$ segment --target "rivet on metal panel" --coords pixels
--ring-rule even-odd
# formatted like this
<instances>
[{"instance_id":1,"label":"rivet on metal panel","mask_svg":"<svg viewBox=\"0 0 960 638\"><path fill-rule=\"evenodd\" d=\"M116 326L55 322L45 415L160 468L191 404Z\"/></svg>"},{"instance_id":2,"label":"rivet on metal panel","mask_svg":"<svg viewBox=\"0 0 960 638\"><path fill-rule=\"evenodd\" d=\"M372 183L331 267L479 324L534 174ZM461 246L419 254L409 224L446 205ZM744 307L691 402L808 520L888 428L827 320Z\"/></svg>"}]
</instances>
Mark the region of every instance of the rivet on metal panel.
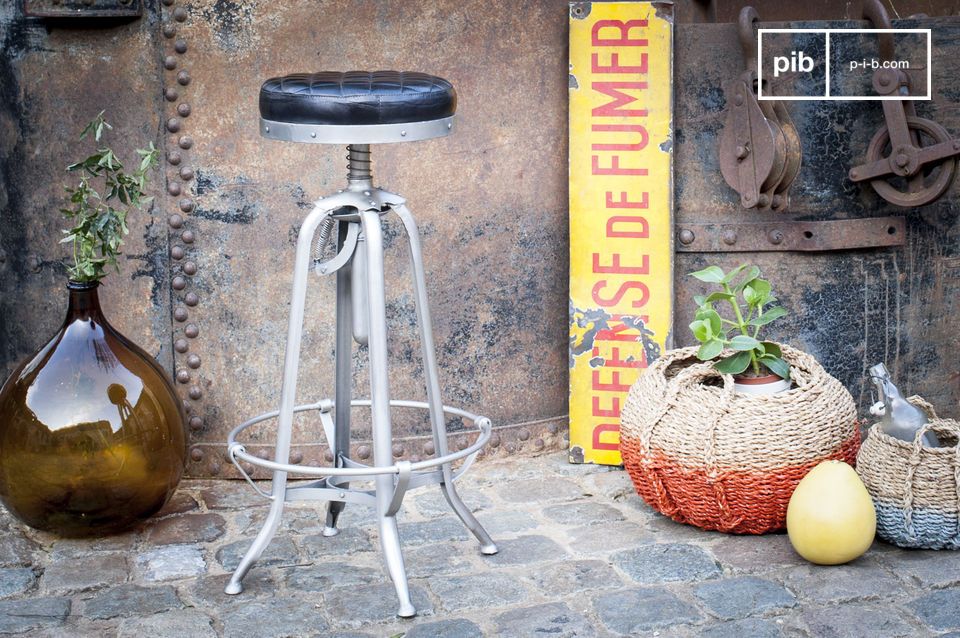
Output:
<instances>
[{"instance_id":1,"label":"rivet on metal panel","mask_svg":"<svg viewBox=\"0 0 960 638\"><path fill-rule=\"evenodd\" d=\"M492 448L496 448L500 446L501 440L499 434L493 433L489 441L489 446Z\"/></svg>"},{"instance_id":2,"label":"rivet on metal panel","mask_svg":"<svg viewBox=\"0 0 960 638\"><path fill-rule=\"evenodd\" d=\"M183 268L183 272L188 275L195 275L197 271L197 266L195 262L189 261L184 263Z\"/></svg>"},{"instance_id":3,"label":"rivet on metal panel","mask_svg":"<svg viewBox=\"0 0 960 638\"><path fill-rule=\"evenodd\" d=\"M192 339L197 337L199 334L199 328L194 324L189 324L184 328L184 333L187 337Z\"/></svg>"},{"instance_id":4,"label":"rivet on metal panel","mask_svg":"<svg viewBox=\"0 0 960 638\"><path fill-rule=\"evenodd\" d=\"M188 117L191 112L191 106L187 103L182 103L177 106L177 111L180 116L184 117Z\"/></svg>"},{"instance_id":5,"label":"rivet on metal panel","mask_svg":"<svg viewBox=\"0 0 960 638\"><path fill-rule=\"evenodd\" d=\"M162 4L166 6L171 6L174 4L175 0L162 0Z\"/></svg>"},{"instance_id":6,"label":"rivet on metal panel","mask_svg":"<svg viewBox=\"0 0 960 638\"><path fill-rule=\"evenodd\" d=\"M735 230L729 229L725 229L722 234L722 240L725 244L730 245L734 245L737 241L737 234Z\"/></svg>"},{"instance_id":7,"label":"rivet on metal panel","mask_svg":"<svg viewBox=\"0 0 960 638\"><path fill-rule=\"evenodd\" d=\"M185 400L182 400L182 406L185 413L190 414L192 410L192 407L189 401Z\"/></svg>"},{"instance_id":8,"label":"rivet on metal panel","mask_svg":"<svg viewBox=\"0 0 960 638\"><path fill-rule=\"evenodd\" d=\"M402 457L405 452L404 448L401 444L397 443L392 446L392 452L394 457Z\"/></svg>"},{"instance_id":9,"label":"rivet on metal panel","mask_svg":"<svg viewBox=\"0 0 960 638\"><path fill-rule=\"evenodd\" d=\"M189 349L189 344L186 339L179 338L174 343L174 349L179 353L186 353Z\"/></svg>"},{"instance_id":10,"label":"rivet on metal panel","mask_svg":"<svg viewBox=\"0 0 960 638\"><path fill-rule=\"evenodd\" d=\"M178 245L171 247L170 252L171 257L175 260L179 260L185 258L185 251L183 247Z\"/></svg>"},{"instance_id":11,"label":"rivet on metal panel","mask_svg":"<svg viewBox=\"0 0 960 638\"><path fill-rule=\"evenodd\" d=\"M684 228L679 231L679 236L678 238L681 244L687 245L691 244L695 240L695 236L693 232L689 229Z\"/></svg>"},{"instance_id":12,"label":"rivet on metal panel","mask_svg":"<svg viewBox=\"0 0 960 638\"><path fill-rule=\"evenodd\" d=\"M184 198L179 201L179 205L180 209L184 212L191 212L194 207L194 201L188 198Z\"/></svg>"},{"instance_id":13,"label":"rivet on metal panel","mask_svg":"<svg viewBox=\"0 0 960 638\"><path fill-rule=\"evenodd\" d=\"M362 460L365 460L369 458L371 454L371 448L366 445L361 445L357 447L356 452L357 457Z\"/></svg>"},{"instance_id":14,"label":"rivet on metal panel","mask_svg":"<svg viewBox=\"0 0 960 638\"><path fill-rule=\"evenodd\" d=\"M334 456L333 452L328 449L324 451L324 458L326 462L330 463L334 461Z\"/></svg>"},{"instance_id":15,"label":"rivet on metal panel","mask_svg":"<svg viewBox=\"0 0 960 638\"><path fill-rule=\"evenodd\" d=\"M189 84L192 79L187 71L183 70L178 73L177 77L177 81L180 85L185 86Z\"/></svg>"},{"instance_id":16,"label":"rivet on metal panel","mask_svg":"<svg viewBox=\"0 0 960 638\"><path fill-rule=\"evenodd\" d=\"M545 446L545 444L543 440L539 438L534 440L533 444L534 450L539 451L543 450Z\"/></svg>"},{"instance_id":17,"label":"rivet on metal panel","mask_svg":"<svg viewBox=\"0 0 960 638\"><path fill-rule=\"evenodd\" d=\"M522 441L526 441L530 438L530 434L529 430L525 428L521 428L518 433L518 439Z\"/></svg>"},{"instance_id":18,"label":"rivet on metal panel","mask_svg":"<svg viewBox=\"0 0 960 638\"><path fill-rule=\"evenodd\" d=\"M189 427L194 430L198 430L202 428L204 424L203 419L199 416L191 416L189 420Z\"/></svg>"},{"instance_id":19,"label":"rivet on metal panel","mask_svg":"<svg viewBox=\"0 0 960 638\"><path fill-rule=\"evenodd\" d=\"M183 383L189 383L191 378L188 370L184 369L181 369L177 371L176 377L178 382Z\"/></svg>"},{"instance_id":20,"label":"rivet on metal panel","mask_svg":"<svg viewBox=\"0 0 960 638\"><path fill-rule=\"evenodd\" d=\"M180 137L178 141L178 145L183 149L188 149L192 147L193 141L191 137L185 135Z\"/></svg>"},{"instance_id":21,"label":"rivet on metal panel","mask_svg":"<svg viewBox=\"0 0 960 638\"><path fill-rule=\"evenodd\" d=\"M193 244L195 240L195 233L191 230L186 230L181 233L181 239L184 243L189 244Z\"/></svg>"},{"instance_id":22,"label":"rivet on metal panel","mask_svg":"<svg viewBox=\"0 0 960 638\"><path fill-rule=\"evenodd\" d=\"M429 441L424 444L423 449L424 453L429 456L433 456L436 452L435 444L431 441Z\"/></svg>"},{"instance_id":23,"label":"rivet on metal panel","mask_svg":"<svg viewBox=\"0 0 960 638\"><path fill-rule=\"evenodd\" d=\"M177 182L169 182L167 189L168 193L172 196L179 196L181 193L181 185Z\"/></svg>"},{"instance_id":24,"label":"rivet on metal panel","mask_svg":"<svg viewBox=\"0 0 960 638\"><path fill-rule=\"evenodd\" d=\"M180 164L182 160L182 157L180 153L175 151L172 151L167 154L167 160L170 164L175 166Z\"/></svg>"},{"instance_id":25,"label":"rivet on metal panel","mask_svg":"<svg viewBox=\"0 0 960 638\"><path fill-rule=\"evenodd\" d=\"M174 47L175 51L179 54L184 54L187 50L187 44L183 39L179 39L175 42Z\"/></svg>"},{"instance_id":26,"label":"rivet on metal panel","mask_svg":"<svg viewBox=\"0 0 960 638\"><path fill-rule=\"evenodd\" d=\"M163 26L162 31L163 35L167 38L173 38L177 32L177 28L175 24L171 23L168 23Z\"/></svg>"},{"instance_id":27,"label":"rivet on metal panel","mask_svg":"<svg viewBox=\"0 0 960 638\"><path fill-rule=\"evenodd\" d=\"M186 286L186 280L183 276L177 275L172 279L171 284L172 288L179 291L184 290Z\"/></svg>"},{"instance_id":28,"label":"rivet on metal panel","mask_svg":"<svg viewBox=\"0 0 960 638\"><path fill-rule=\"evenodd\" d=\"M183 217L178 214L174 214L168 217L168 223L171 228L178 229L183 226Z\"/></svg>"},{"instance_id":29,"label":"rivet on metal panel","mask_svg":"<svg viewBox=\"0 0 960 638\"><path fill-rule=\"evenodd\" d=\"M208 467L208 469L211 475L218 475L222 470L220 463L216 461L211 461Z\"/></svg>"},{"instance_id":30,"label":"rivet on metal panel","mask_svg":"<svg viewBox=\"0 0 960 638\"><path fill-rule=\"evenodd\" d=\"M195 369L199 368L201 364L201 358L196 353L188 355L186 360L187 364L190 368Z\"/></svg>"},{"instance_id":31,"label":"rivet on metal panel","mask_svg":"<svg viewBox=\"0 0 960 638\"><path fill-rule=\"evenodd\" d=\"M193 179L194 175L193 169L185 166L180 169L179 172L180 177L185 181L189 181Z\"/></svg>"},{"instance_id":32,"label":"rivet on metal panel","mask_svg":"<svg viewBox=\"0 0 960 638\"><path fill-rule=\"evenodd\" d=\"M195 385L190 387L188 394L189 397L194 400L198 400L202 398L203 394L201 388Z\"/></svg>"},{"instance_id":33,"label":"rivet on metal panel","mask_svg":"<svg viewBox=\"0 0 960 638\"><path fill-rule=\"evenodd\" d=\"M174 311L173 315L176 321L181 322L185 322L188 318L188 313L186 308L181 307L177 307Z\"/></svg>"},{"instance_id":34,"label":"rivet on metal panel","mask_svg":"<svg viewBox=\"0 0 960 638\"><path fill-rule=\"evenodd\" d=\"M181 127L180 119L175 117L167 120L166 125L167 130L172 133L175 133L179 131Z\"/></svg>"},{"instance_id":35,"label":"rivet on metal panel","mask_svg":"<svg viewBox=\"0 0 960 638\"><path fill-rule=\"evenodd\" d=\"M179 91L175 88L172 87L165 89L164 94L165 99L170 102L176 101L179 97Z\"/></svg>"},{"instance_id":36,"label":"rivet on metal panel","mask_svg":"<svg viewBox=\"0 0 960 638\"><path fill-rule=\"evenodd\" d=\"M555 434L559 431L559 426L555 423L549 423L547 426L547 431L551 434Z\"/></svg>"},{"instance_id":37,"label":"rivet on metal panel","mask_svg":"<svg viewBox=\"0 0 960 638\"><path fill-rule=\"evenodd\" d=\"M174 70L177 65L177 59L173 56L165 56L163 63L164 68L168 70Z\"/></svg>"},{"instance_id":38,"label":"rivet on metal panel","mask_svg":"<svg viewBox=\"0 0 960 638\"><path fill-rule=\"evenodd\" d=\"M199 298L197 294L193 292L188 292L184 298L184 303L188 306L192 307L197 305L199 301Z\"/></svg>"},{"instance_id":39,"label":"rivet on metal panel","mask_svg":"<svg viewBox=\"0 0 960 638\"><path fill-rule=\"evenodd\" d=\"M184 22L187 18L187 11L181 7L177 7L173 12L173 19L179 22Z\"/></svg>"},{"instance_id":40,"label":"rivet on metal panel","mask_svg":"<svg viewBox=\"0 0 960 638\"><path fill-rule=\"evenodd\" d=\"M289 459L292 464L299 464L303 462L304 456L302 452L298 450L291 451Z\"/></svg>"},{"instance_id":41,"label":"rivet on metal panel","mask_svg":"<svg viewBox=\"0 0 960 638\"><path fill-rule=\"evenodd\" d=\"M507 453L512 454L516 452L517 450L517 445L513 442L507 442L505 446L504 447L507 452Z\"/></svg>"},{"instance_id":42,"label":"rivet on metal panel","mask_svg":"<svg viewBox=\"0 0 960 638\"><path fill-rule=\"evenodd\" d=\"M204 457L203 450L199 447L195 447L191 449L190 456L193 461L197 462L201 461Z\"/></svg>"},{"instance_id":43,"label":"rivet on metal panel","mask_svg":"<svg viewBox=\"0 0 960 638\"><path fill-rule=\"evenodd\" d=\"M778 245L782 243L784 239L784 235L782 231L778 229L773 229L768 233L768 237L769 241L773 244Z\"/></svg>"}]
</instances>

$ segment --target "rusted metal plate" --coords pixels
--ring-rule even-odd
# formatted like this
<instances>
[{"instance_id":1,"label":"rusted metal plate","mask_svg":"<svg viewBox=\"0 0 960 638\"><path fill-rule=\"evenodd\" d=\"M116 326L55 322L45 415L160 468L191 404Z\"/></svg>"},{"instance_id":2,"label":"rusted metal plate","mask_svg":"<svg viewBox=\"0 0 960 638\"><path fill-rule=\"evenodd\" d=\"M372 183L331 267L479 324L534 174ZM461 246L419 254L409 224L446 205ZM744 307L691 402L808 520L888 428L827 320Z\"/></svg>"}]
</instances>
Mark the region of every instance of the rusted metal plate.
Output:
<instances>
[{"instance_id":1,"label":"rusted metal plate","mask_svg":"<svg viewBox=\"0 0 960 638\"><path fill-rule=\"evenodd\" d=\"M806 252L831 251L900 246L906 243L906 225L904 217L885 217L879 218L840 220L703 223L686 222L678 226L676 248L677 252L718 252L722 253L796 251Z\"/></svg>"},{"instance_id":2,"label":"rusted metal plate","mask_svg":"<svg viewBox=\"0 0 960 638\"><path fill-rule=\"evenodd\" d=\"M902 246L834 252L679 252L676 261L676 340L679 346L694 343L687 327L696 307L691 298L703 288L687 274L713 263L727 270L749 260L761 267L790 316L775 325L769 336L798 346L813 354L850 389L864 411L871 401L871 388L865 377L868 365L883 360L907 392L925 394L942 412L957 416L960 397L960 340L954 319L960 292L960 227L956 183L937 203L918 209L898 209L878 197L869 186L851 183L846 174L851 166L861 163L872 135L884 121L881 107L867 102L795 102L788 105L803 146L804 162L793 188L790 211L784 216L739 210L738 195L724 183L719 169L717 146L724 115L723 83L743 71L735 24L701 25L678 25L676 33L676 228L747 222L858 220L892 216L904 216L906 241ZM933 28L933 101L917 103L918 114L936 120L953 133L960 132L960 86L955 78L960 77L960 20L953 18L894 20L894 27ZM804 23L821 28L852 28L864 26L863 21ZM873 55L876 44L863 42L863 54ZM765 23L765 27L785 27L790 25Z\"/></svg>"},{"instance_id":3,"label":"rusted metal plate","mask_svg":"<svg viewBox=\"0 0 960 638\"><path fill-rule=\"evenodd\" d=\"M83 18L109 18L136 17L142 15L142 0L24 0L24 10L27 15L48 18L64 18L68 19Z\"/></svg>"}]
</instances>

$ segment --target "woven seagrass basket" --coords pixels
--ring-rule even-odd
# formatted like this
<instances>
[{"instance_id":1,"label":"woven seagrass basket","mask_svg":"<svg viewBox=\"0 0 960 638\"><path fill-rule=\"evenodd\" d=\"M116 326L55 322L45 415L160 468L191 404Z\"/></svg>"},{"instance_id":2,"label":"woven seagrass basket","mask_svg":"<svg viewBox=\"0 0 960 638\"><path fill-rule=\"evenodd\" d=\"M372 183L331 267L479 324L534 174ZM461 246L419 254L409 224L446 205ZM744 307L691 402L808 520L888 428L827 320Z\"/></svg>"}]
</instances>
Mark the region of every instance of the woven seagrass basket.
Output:
<instances>
[{"instance_id":1,"label":"woven seagrass basket","mask_svg":"<svg viewBox=\"0 0 960 638\"><path fill-rule=\"evenodd\" d=\"M833 458L854 464L860 441L854 402L847 390L808 354L782 345L783 357L790 364L793 389L770 397L735 393L732 376L719 374L710 363L696 360L697 347L668 351L647 369L632 387L621 413L621 454L638 494L652 507L677 521L724 532L759 534L784 528L788 502L798 482L819 462Z\"/></svg>"},{"instance_id":2,"label":"woven seagrass basket","mask_svg":"<svg viewBox=\"0 0 960 638\"><path fill-rule=\"evenodd\" d=\"M857 457L857 471L873 498L877 516L877 532L880 537L901 547L935 549L960 549L960 525L957 520L960 509L960 422L938 418L930 404L915 395L907 400L926 411L931 421L920 431L934 430L944 446L933 448L921 446L919 436L912 444L894 438L881 431L879 424L872 425Z\"/></svg>"}]
</instances>

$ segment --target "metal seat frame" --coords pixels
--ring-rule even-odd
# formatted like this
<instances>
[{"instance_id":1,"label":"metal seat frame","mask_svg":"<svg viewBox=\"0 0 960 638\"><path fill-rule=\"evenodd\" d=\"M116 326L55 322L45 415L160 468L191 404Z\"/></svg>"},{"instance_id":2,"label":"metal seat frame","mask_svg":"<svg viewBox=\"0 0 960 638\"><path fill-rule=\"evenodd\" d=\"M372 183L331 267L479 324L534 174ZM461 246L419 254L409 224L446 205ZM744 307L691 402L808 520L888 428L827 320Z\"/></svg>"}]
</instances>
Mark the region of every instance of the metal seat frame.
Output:
<instances>
[{"instance_id":1,"label":"metal seat frame","mask_svg":"<svg viewBox=\"0 0 960 638\"><path fill-rule=\"evenodd\" d=\"M492 433L490 419L442 404L418 229L403 197L372 186L368 145L348 145L348 189L317 201L299 231L279 410L262 414L237 426L228 436L228 454L255 490L272 501L266 521L225 587L226 594L240 594L242 580L276 534L285 503L296 501L328 501L324 537L338 534L337 519L348 502L376 507L383 558L399 599L398 616L409 617L417 613L410 596L396 518L407 490L437 483L452 509L479 542L482 555L496 554L496 544L459 497L453 482L467 470ZM409 243L427 398L426 402L389 399L382 217L396 213L404 226ZM335 398L297 406L295 402L307 286L311 262L319 275L336 274L336 327ZM418 462L393 461L391 407L428 410L436 457ZM295 412L317 411L336 467L293 465L289 460ZM364 465L349 458L351 408L370 407L372 423L373 465ZM262 459L247 452L237 438L247 427L276 418L278 422L274 461ZM354 400L351 396L353 341L368 345L371 398ZM473 444L454 453L448 450L445 413L471 421L479 433ZM451 128L447 121L418 130L415 124L397 128L392 139L375 141L404 141L444 135ZM241 461L273 471L271 493L261 490L240 466ZM336 255L328 260L315 259L312 244L316 233L321 247L333 231L337 226ZM277 139L320 142L329 140L306 129L293 136L287 127ZM304 484L288 485L289 474L323 478ZM350 482L373 480L373 490L350 488ZM261 133L271 138L271 122L261 122ZM460 459L463 463L456 472L451 465Z\"/></svg>"}]
</instances>

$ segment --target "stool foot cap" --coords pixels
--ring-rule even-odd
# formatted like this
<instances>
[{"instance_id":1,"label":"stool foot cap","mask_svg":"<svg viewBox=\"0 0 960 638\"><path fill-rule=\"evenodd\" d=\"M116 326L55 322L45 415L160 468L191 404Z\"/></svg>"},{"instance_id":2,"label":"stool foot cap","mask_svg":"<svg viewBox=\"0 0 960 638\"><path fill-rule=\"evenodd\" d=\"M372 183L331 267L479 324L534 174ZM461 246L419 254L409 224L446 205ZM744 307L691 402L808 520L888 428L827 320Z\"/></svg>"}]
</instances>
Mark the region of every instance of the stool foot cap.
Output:
<instances>
[{"instance_id":1,"label":"stool foot cap","mask_svg":"<svg viewBox=\"0 0 960 638\"><path fill-rule=\"evenodd\" d=\"M332 537L338 535L340 532L339 528L335 527L325 526L321 534L325 537Z\"/></svg>"},{"instance_id":2,"label":"stool foot cap","mask_svg":"<svg viewBox=\"0 0 960 638\"><path fill-rule=\"evenodd\" d=\"M224 593L229 595L233 595L240 594L243 590L242 584L239 582L235 582L231 581L224 587Z\"/></svg>"},{"instance_id":3,"label":"stool foot cap","mask_svg":"<svg viewBox=\"0 0 960 638\"><path fill-rule=\"evenodd\" d=\"M481 554L486 555L493 555L498 553L498 549L496 545L492 543L490 544L481 546Z\"/></svg>"},{"instance_id":4,"label":"stool foot cap","mask_svg":"<svg viewBox=\"0 0 960 638\"><path fill-rule=\"evenodd\" d=\"M416 616L416 608L412 604L408 603L406 604L402 604L397 614L400 617L404 618L408 618Z\"/></svg>"}]
</instances>

